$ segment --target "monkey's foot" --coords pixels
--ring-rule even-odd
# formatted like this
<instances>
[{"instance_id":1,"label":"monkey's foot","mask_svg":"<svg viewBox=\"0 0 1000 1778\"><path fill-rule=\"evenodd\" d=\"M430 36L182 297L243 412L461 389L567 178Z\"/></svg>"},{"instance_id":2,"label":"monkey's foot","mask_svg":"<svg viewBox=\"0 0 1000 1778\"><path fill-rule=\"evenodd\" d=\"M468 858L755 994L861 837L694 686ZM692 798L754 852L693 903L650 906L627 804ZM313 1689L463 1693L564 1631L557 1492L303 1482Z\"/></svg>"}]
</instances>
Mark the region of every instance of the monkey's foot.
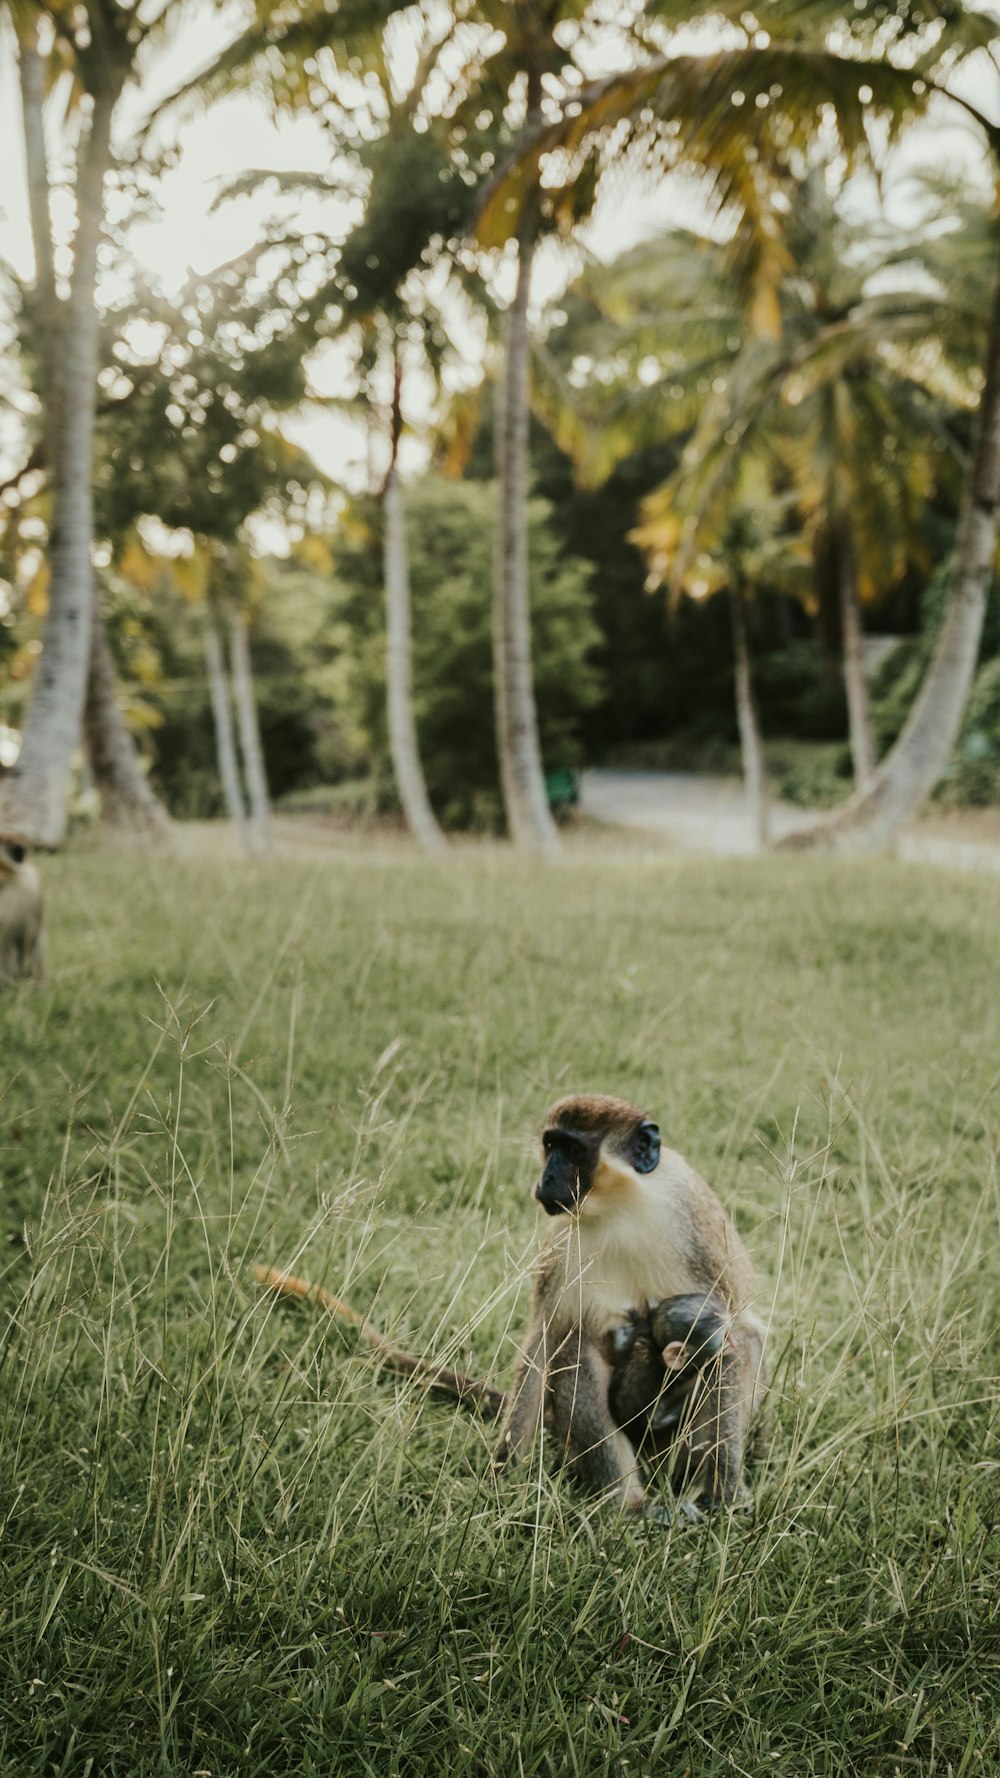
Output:
<instances>
[{"instance_id":1,"label":"monkey's foot","mask_svg":"<svg viewBox=\"0 0 1000 1778\"><path fill-rule=\"evenodd\" d=\"M642 1514L643 1518L660 1525L672 1525L676 1523L703 1524L707 1516L706 1512L694 1501L670 1502L657 1501L646 1506Z\"/></svg>"},{"instance_id":2,"label":"monkey's foot","mask_svg":"<svg viewBox=\"0 0 1000 1778\"><path fill-rule=\"evenodd\" d=\"M697 1497L691 1504L695 1506L701 1518L718 1517L723 1514L742 1519L748 1520L754 1516L754 1506L752 1498L741 1493L735 1499L729 1500L706 1495Z\"/></svg>"}]
</instances>

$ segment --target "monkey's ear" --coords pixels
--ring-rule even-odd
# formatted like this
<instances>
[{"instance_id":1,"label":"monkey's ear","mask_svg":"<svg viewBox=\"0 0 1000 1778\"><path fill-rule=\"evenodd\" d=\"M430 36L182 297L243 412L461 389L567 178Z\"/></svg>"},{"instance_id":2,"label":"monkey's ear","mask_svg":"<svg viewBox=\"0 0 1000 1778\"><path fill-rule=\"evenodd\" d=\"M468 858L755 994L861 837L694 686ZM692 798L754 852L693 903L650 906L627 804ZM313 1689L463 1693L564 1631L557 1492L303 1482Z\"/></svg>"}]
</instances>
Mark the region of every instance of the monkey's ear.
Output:
<instances>
[{"instance_id":1,"label":"monkey's ear","mask_svg":"<svg viewBox=\"0 0 1000 1778\"><path fill-rule=\"evenodd\" d=\"M683 1341L675 1340L667 1344L661 1351L662 1362L667 1370L673 1370L682 1369L686 1361L686 1349Z\"/></svg>"},{"instance_id":2,"label":"monkey's ear","mask_svg":"<svg viewBox=\"0 0 1000 1778\"><path fill-rule=\"evenodd\" d=\"M655 1123L647 1121L641 1124L634 1139L632 1159L633 1169L642 1174L651 1173L658 1165L661 1149L661 1140L659 1128Z\"/></svg>"}]
</instances>

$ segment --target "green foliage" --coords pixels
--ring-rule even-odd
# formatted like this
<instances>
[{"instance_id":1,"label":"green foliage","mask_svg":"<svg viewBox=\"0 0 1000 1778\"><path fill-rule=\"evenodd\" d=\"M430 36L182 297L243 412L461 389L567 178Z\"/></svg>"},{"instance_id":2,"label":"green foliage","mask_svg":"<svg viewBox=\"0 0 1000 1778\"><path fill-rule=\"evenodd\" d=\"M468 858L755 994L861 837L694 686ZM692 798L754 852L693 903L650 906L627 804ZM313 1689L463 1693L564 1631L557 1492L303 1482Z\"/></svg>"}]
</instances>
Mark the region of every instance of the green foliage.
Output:
<instances>
[{"instance_id":1,"label":"green foliage","mask_svg":"<svg viewBox=\"0 0 1000 1778\"><path fill-rule=\"evenodd\" d=\"M295 522L312 488L324 480L308 458L284 439L276 427L275 413L295 407L305 393L303 310L288 304L292 288L280 278L278 295L257 256L219 272L211 283L195 279L176 304L166 303L139 287L129 293L114 321L125 329L113 352L115 397L99 414L95 484L95 521L98 534L120 543L142 515L155 515L165 525L229 547L250 515L270 508ZM159 341L153 358L131 345L128 323L146 322L137 337Z\"/></svg>"},{"instance_id":2,"label":"green foliage","mask_svg":"<svg viewBox=\"0 0 1000 1778\"><path fill-rule=\"evenodd\" d=\"M0 1103L3 1348L0 1358L0 1475L4 1536L0 1764L12 1777L425 1778L777 1774L782 1778L988 1777L1000 1764L996 1427L1000 1401L1000 1219L997 1214L1000 933L993 882L942 872L783 858L732 864L675 859L617 842L607 854L575 848L544 871L493 849L460 848L430 864L384 844L246 866L222 855L155 861L79 849L46 865L52 967L47 985L0 998L0 1055L16 1059ZM524 1314L538 1215L529 1195L540 1111L572 1082L627 1094L648 1106L727 1200L756 1257L776 1374L773 1454L757 1485L757 1515L694 1530L606 1518L534 1462L499 1478L490 1471L491 1432L381 1368L326 1316L267 1300L249 1281L257 1259L288 1265L344 1294L405 1345L506 1381Z\"/></svg>"},{"instance_id":3,"label":"green foliage","mask_svg":"<svg viewBox=\"0 0 1000 1778\"><path fill-rule=\"evenodd\" d=\"M202 610L182 598L164 574L145 591L113 573L104 576L102 592L112 650L127 694L125 714L150 761L152 782L170 812L179 817L211 817L224 813L205 665ZM337 728L321 638L330 614L330 597L322 578L291 565L273 564L251 632L251 650L263 748L272 792L276 797L356 769L356 762Z\"/></svg>"},{"instance_id":4,"label":"green foliage","mask_svg":"<svg viewBox=\"0 0 1000 1778\"><path fill-rule=\"evenodd\" d=\"M780 743L768 750L772 781L777 795L786 801L807 808L829 808L844 800L852 788L853 768L849 747L841 744L796 744L790 749Z\"/></svg>"},{"instance_id":5,"label":"green foliage","mask_svg":"<svg viewBox=\"0 0 1000 1778\"><path fill-rule=\"evenodd\" d=\"M944 786L946 800L962 804L1000 804L1000 655L983 664L976 678L957 745L953 764Z\"/></svg>"},{"instance_id":6,"label":"green foliage","mask_svg":"<svg viewBox=\"0 0 1000 1778\"><path fill-rule=\"evenodd\" d=\"M432 801L447 825L496 828L501 815L495 746L490 591L494 517L493 486L482 483L456 483L430 477L406 492L413 618L413 678L420 755ZM601 639L593 620L587 566L560 551L546 502L533 499L529 515L534 679L544 766L549 772L581 763L580 720L600 695L600 679L589 658ZM376 530L381 515L370 509L371 533L361 541L340 543L335 562L339 699L355 750L380 780L390 778L384 707L384 620L381 555Z\"/></svg>"},{"instance_id":7,"label":"green foliage","mask_svg":"<svg viewBox=\"0 0 1000 1778\"><path fill-rule=\"evenodd\" d=\"M463 181L444 141L433 131L400 123L368 148L361 159L372 179L363 220L348 236L339 255L334 289L341 293L347 318L371 316L381 311L400 321L407 311L402 289L410 275L440 256L446 245L466 232L474 205L473 190Z\"/></svg>"}]
</instances>

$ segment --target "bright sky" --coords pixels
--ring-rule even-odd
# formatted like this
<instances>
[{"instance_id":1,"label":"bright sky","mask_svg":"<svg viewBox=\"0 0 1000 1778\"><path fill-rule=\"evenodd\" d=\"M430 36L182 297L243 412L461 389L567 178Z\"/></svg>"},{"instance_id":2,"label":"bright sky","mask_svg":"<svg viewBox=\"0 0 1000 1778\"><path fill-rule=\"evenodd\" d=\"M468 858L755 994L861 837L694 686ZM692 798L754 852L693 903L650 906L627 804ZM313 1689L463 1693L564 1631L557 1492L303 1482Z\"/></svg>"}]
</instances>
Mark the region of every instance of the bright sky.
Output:
<instances>
[{"instance_id":1,"label":"bright sky","mask_svg":"<svg viewBox=\"0 0 1000 1778\"><path fill-rule=\"evenodd\" d=\"M306 115L276 123L258 100L240 96L217 104L205 116L192 116L171 127L181 148L179 163L161 182L161 220L135 227L131 238L136 257L169 289L179 288L191 270L201 275L252 246L274 201L265 197L240 199L212 212L218 180L256 168L323 171L329 164L329 143L318 120ZM0 252L22 277L31 278L32 265L22 151L20 107L12 39L7 31L0 38ZM698 221L698 203L690 190L676 181L626 194L616 189L613 200L602 204L586 235L590 248L606 259L666 221ZM162 53L142 95L132 93L120 116L117 144L122 151L146 110L210 60L232 34L240 12L220 15L207 7L203 16L189 22L169 50ZM977 139L954 114L912 133L895 178L896 205L905 204L905 174L923 163L982 171L984 156ZM294 434L326 473L354 483L364 479L365 447L356 428L329 414L312 413L295 423ZM569 259L555 244L540 258L534 294L541 311L565 284ZM347 207L331 199L305 198L298 213L300 222L339 233L347 221ZM317 384L324 393L345 395L343 363L334 352L317 370ZM994 70L986 68L975 81L974 97L986 109L1000 115ZM16 423L0 414L0 467L18 458ZM67 236L73 216L69 198L56 190L53 207L56 232ZM416 468L422 458L419 442L411 440L409 465ZM867 206L873 199L862 190L857 200Z\"/></svg>"}]
</instances>

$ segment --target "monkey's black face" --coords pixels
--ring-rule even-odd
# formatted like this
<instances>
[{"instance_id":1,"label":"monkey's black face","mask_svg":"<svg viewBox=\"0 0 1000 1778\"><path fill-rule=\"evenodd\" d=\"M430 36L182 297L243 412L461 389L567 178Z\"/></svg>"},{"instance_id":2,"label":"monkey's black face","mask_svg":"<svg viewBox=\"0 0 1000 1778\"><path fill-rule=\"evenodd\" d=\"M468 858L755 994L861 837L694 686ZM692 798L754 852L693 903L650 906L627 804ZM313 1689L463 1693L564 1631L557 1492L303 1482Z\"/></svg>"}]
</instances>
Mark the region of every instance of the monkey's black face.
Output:
<instances>
[{"instance_id":1,"label":"monkey's black face","mask_svg":"<svg viewBox=\"0 0 1000 1778\"><path fill-rule=\"evenodd\" d=\"M615 1162L624 1162L638 1174L652 1173L659 1163L661 1148L659 1128L650 1121L644 1121L621 1133L602 1130L581 1130L561 1124L550 1124L543 1134L544 1167L534 1195L549 1215L578 1211L594 1183L597 1166L602 1150Z\"/></svg>"},{"instance_id":2,"label":"monkey's black face","mask_svg":"<svg viewBox=\"0 0 1000 1778\"><path fill-rule=\"evenodd\" d=\"M549 1216L576 1211L592 1183L594 1167L600 1143L595 1137L551 1126L543 1134L544 1167L535 1191L536 1198Z\"/></svg>"}]
</instances>

